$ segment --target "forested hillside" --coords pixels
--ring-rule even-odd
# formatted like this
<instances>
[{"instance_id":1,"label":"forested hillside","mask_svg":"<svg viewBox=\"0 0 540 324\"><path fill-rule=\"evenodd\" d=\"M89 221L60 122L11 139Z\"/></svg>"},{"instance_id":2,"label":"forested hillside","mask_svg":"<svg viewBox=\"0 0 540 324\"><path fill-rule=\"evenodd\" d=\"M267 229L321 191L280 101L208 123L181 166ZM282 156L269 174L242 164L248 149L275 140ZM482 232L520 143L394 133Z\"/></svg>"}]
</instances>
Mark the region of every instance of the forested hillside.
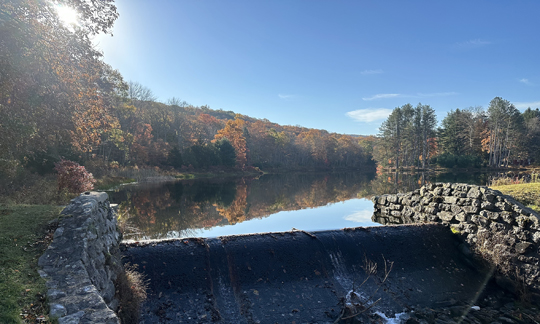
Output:
<instances>
[{"instance_id":1,"label":"forested hillside","mask_svg":"<svg viewBox=\"0 0 540 324\"><path fill-rule=\"evenodd\" d=\"M324 130L310 129L297 126L282 126L266 120L260 120L237 114L231 111L213 110L205 106L195 107L173 98L166 104L154 101L132 92L133 88L141 89L152 98L150 90L136 83L130 82L128 96L119 97L119 104L109 111L111 118L117 121L116 126L107 133L103 133L100 141L88 149L97 160L123 165L156 166L161 168L172 167L179 169L204 169L223 166L244 169L251 167L258 167L262 169L333 168L358 168L370 164L370 157L359 140L347 135L331 134Z\"/></svg>"},{"instance_id":2,"label":"forested hillside","mask_svg":"<svg viewBox=\"0 0 540 324\"><path fill-rule=\"evenodd\" d=\"M295 126L285 126L236 114L231 111L213 110L206 106L196 107L173 97L165 103L157 101L151 90L137 82L126 82L118 71L103 62L102 54L93 47L90 37L101 32L108 33L118 15L113 1L85 2L70 0L64 3L80 11L81 21L78 27L62 25L53 2L26 0L8 0L0 4L0 172L5 184L11 184L25 172L44 174L53 172L54 164L62 159L78 162L99 177L119 168L151 168L155 170L197 170L224 169L247 170L257 167L263 169L315 169L360 168L372 166L369 140L358 139L347 135L331 134L326 131Z\"/></svg>"}]
</instances>

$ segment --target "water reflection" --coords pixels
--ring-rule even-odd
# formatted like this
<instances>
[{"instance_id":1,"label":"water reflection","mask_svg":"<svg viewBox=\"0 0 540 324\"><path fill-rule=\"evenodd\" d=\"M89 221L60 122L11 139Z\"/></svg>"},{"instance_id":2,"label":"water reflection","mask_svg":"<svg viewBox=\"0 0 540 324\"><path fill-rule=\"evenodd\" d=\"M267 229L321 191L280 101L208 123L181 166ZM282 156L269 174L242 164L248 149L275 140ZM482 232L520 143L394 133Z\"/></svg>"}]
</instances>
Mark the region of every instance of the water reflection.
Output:
<instances>
[{"instance_id":1,"label":"water reflection","mask_svg":"<svg viewBox=\"0 0 540 324\"><path fill-rule=\"evenodd\" d=\"M126 186L119 190L110 193L111 201L119 204L119 214L137 229L125 235L126 239L141 240L203 236L207 237L226 235L289 230L293 228L310 231L359 226L373 226L377 224L371 222L372 204L369 198L374 195L411 191L428 182L463 182L473 184L485 184L490 174L484 173L465 174L461 173L438 174L406 173L376 174L356 173L307 174L294 173L277 175L266 175L256 178L206 179Z\"/></svg>"},{"instance_id":2,"label":"water reflection","mask_svg":"<svg viewBox=\"0 0 540 324\"><path fill-rule=\"evenodd\" d=\"M303 174L265 175L259 178L219 179L208 179L128 186L110 194L112 203L119 203L119 214L130 222L139 232L126 235L125 239L159 239L175 237L205 236L289 230L293 227L304 230L318 230L351 226L360 226L358 213L371 213L372 209L371 201L365 199L344 204L349 210L336 214L336 210L344 207L340 206L315 211L299 213L290 212L318 207L370 195L369 184L375 175L362 173L333 173L331 174ZM372 224L368 217L364 217L362 225ZM266 220L266 216L281 213L273 216L271 220ZM249 220L249 225L239 225ZM234 226L224 226L238 224Z\"/></svg>"}]
</instances>

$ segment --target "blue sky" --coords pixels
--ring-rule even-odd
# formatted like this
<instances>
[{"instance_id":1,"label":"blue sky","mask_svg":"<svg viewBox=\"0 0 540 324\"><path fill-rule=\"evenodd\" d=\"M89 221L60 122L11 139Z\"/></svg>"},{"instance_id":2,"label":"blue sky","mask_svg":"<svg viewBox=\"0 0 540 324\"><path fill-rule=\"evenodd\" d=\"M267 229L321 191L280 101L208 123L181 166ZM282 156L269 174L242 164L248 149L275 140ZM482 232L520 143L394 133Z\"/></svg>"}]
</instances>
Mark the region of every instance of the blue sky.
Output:
<instances>
[{"instance_id":1,"label":"blue sky","mask_svg":"<svg viewBox=\"0 0 540 324\"><path fill-rule=\"evenodd\" d=\"M492 98L499 96L512 102L520 109L540 107L539 23L540 1L402 1L340 1L274 0L270 1L174 0L115 0L120 14L113 31L114 36L98 36L95 40L96 46L104 52L104 60L122 73L126 80L136 81L152 89L161 102L174 96L197 106L208 105L213 109L224 109L286 125L297 125L348 134L377 134L379 126L393 108L407 103L432 105L440 121L452 109L479 106L487 107Z\"/></svg>"}]
</instances>

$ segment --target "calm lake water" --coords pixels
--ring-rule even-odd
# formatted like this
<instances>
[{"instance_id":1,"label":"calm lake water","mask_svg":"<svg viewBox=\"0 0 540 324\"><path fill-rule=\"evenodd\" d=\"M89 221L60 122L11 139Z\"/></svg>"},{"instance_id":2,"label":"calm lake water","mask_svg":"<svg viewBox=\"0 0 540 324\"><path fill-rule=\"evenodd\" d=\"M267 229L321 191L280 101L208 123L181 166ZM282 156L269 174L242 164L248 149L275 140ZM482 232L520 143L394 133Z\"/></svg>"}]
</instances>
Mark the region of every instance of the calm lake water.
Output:
<instances>
[{"instance_id":1,"label":"calm lake water","mask_svg":"<svg viewBox=\"0 0 540 324\"><path fill-rule=\"evenodd\" d=\"M380 225L371 221L373 205L369 198L375 195L409 191L420 187L423 182L462 182L485 185L489 176L485 173L467 174L442 174L437 176L396 174L383 174L378 176L369 173L351 172L340 173L295 173L266 175L255 178L239 178L182 180L173 182L140 184L123 186L109 193L111 202L119 204L119 216L129 224L124 240L139 240L197 237L213 237L225 235L285 231L293 229L309 231L339 229L346 227L371 226Z\"/></svg>"}]
</instances>

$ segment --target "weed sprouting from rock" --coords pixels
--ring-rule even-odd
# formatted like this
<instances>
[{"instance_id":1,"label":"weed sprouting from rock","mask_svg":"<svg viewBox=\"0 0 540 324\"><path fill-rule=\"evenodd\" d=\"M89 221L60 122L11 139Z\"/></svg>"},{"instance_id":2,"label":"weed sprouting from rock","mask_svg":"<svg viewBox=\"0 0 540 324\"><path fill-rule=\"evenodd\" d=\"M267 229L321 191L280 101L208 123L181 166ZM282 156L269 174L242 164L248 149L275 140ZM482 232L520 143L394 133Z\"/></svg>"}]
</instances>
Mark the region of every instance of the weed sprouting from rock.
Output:
<instances>
[{"instance_id":1,"label":"weed sprouting from rock","mask_svg":"<svg viewBox=\"0 0 540 324\"><path fill-rule=\"evenodd\" d=\"M119 305L118 314L123 324L139 323L139 317L140 305L147 297L147 290L149 285L149 281L145 276L145 275L137 271L138 265L130 265L129 263L124 266L124 271L118 275L116 283L116 296L119 301Z\"/></svg>"}]
</instances>

